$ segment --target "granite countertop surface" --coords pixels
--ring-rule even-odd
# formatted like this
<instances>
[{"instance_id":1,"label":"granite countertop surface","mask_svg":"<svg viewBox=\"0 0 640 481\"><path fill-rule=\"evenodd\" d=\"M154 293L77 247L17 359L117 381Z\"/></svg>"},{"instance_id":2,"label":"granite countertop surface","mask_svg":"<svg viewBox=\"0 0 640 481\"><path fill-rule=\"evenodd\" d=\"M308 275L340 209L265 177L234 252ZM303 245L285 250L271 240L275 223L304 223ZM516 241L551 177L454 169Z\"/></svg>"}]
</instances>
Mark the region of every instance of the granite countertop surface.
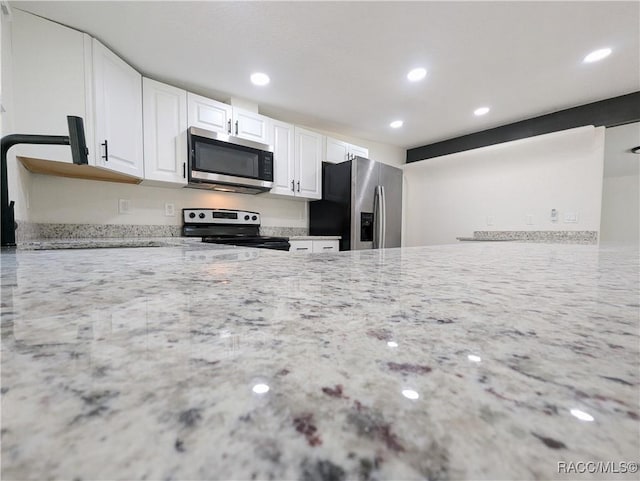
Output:
<instances>
[{"instance_id":1,"label":"granite countertop surface","mask_svg":"<svg viewBox=\"0 0 640 481\"><path fill-rule=\"evenodd\" d=\"M298 240L341 240L341 236L292 236L288 238L295 241Z\"/></svg>"},{"instance_id":2,"label":"granite countertop surface","mask_svg":"<svg viewBox=\"0 0 640 481\"><path fill-rule=\"evenodd\" d=\"M187 243L178 246L119 249L2 251L1 479L10 480L134 480L211 480L288 479L314 480L585 479L638 479L632 468L640 450L639 297L638 250L620 247L510 243L468 243L445 246L342 252L329 256L292 256L287 252ZM578 462L601 462L628 473L565 474Z\"/></svg>"}]
</instances>

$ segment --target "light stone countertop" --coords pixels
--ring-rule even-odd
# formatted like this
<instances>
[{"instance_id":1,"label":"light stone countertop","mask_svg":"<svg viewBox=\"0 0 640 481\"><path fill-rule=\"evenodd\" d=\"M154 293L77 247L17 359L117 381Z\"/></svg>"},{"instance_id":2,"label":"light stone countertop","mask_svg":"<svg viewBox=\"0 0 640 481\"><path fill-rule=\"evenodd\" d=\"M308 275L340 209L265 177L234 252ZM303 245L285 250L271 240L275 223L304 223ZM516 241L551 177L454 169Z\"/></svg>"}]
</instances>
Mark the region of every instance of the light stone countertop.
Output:
<instances>
[{"instance_id":1,"label":"light stone countertop","mask_svg":"<svg viewBox=\"0 0 640 481\"><path fill-rule=\"evenodd\" d=\"M319 480L500 479L638 479L638 474L558 474L558 462L637 462L640 449L639 299L638 250L620 247L510 243L466 243L444 246L344 252L329 256L292 256L287 252L187 243L179 246L126 249L2 251L2 270L2 479L214 480L285 479Z\"/></svg>"},{"instance_id":2,"label":"light stone countertop","mask_svg":"<svg viewBox=\"0 0 640 481\"><path fill-rule=\"evenodd\" d=\"M315 240L319 241L326 240L341 240L341 236L291 236L288 240L295 241L300 241L309 240L313 241Z\"/></svg>"}]
</instances>

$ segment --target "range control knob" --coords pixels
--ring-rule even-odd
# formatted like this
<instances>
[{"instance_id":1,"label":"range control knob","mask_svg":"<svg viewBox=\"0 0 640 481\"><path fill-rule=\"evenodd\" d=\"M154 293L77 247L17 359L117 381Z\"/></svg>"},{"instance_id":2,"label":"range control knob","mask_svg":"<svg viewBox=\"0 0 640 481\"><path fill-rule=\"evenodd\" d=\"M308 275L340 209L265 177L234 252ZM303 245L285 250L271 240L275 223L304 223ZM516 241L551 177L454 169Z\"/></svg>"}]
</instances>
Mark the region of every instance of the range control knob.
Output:
<instances>
[{"instance_id":1,"label":"range control knob","mask_svg":"<svg viewBox=\"0 0 640 481\"><path fill-rule=\"evenodd\" d=\"M205 214L204 213L200 213L199 216L199 218L203 219L205 218Z\"/></svg>"},{"instance_id":2,"label":"range control knob","mask_svg":"<svg viewBox=\"0 0 640 481\"><path fill-rule=\"evenodd\" d=\"M255 215L253 215L252 218L253 221L256 221L257 220L257 216Z\"/></svg>"},{"instance_id":3,"label":"range control knob","mask_svg":"<svg viewBox=\"0 0 640 481\"><path fill-rule=\"evenodd\" d=\"M247 221L251 218L250 217L249 215L245 215L244 218L245 221Z\"/></svg>"},{"instance_id":4,"label":"range control knob","mask_svg":"<svg viewBox=\"0 0 640 481\"><path fill-rule=\"evenodd\" d=\"M190 212L192 213L189 213L189 217L192 219L196 217L196 214L194 212Z\"/></svg>"}]
</instances>

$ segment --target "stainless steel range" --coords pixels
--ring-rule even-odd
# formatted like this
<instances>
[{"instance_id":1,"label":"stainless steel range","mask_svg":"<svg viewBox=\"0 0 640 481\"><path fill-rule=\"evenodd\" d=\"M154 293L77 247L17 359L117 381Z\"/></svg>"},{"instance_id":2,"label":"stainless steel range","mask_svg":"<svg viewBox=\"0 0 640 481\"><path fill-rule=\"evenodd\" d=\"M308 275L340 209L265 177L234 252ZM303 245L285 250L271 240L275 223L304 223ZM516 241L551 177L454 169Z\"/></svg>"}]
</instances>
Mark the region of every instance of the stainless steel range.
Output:
<instances>
[{"instance_id":1,"label":"stainless steel range","mask_svg":"<svg viewBox=\"0 0 640 481\"><path fill-rule=\"evenodd\" d=\"M190 237L202 237L203 242L288 251L290 246L287 237L269 237L260 235L260 214L255 212L227 209L192 208L183 210L183 222L182 235Z\"/></svg>"}]
</instances>

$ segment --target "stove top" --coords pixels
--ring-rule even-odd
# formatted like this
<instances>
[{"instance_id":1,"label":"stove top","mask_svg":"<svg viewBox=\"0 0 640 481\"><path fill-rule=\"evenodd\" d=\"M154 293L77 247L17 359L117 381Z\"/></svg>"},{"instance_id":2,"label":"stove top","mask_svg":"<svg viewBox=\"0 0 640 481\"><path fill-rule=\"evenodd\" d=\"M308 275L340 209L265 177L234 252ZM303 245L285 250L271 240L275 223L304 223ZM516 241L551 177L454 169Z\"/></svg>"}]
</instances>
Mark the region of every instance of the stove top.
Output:
<instances>
[{"instance_id":1,"label":"stove top","mask_svg":"<svg viewBox=\"0 0 640 481\"><path fill-rule=\"evenodd\" d=\"M260 214L255 212L225 209L197 208L199 209L183 209L183 225L182 232L183 236L196 237L201 237L203 242L250 247L289 251L290 244L287 237L260 236Z\"/></svg>"}]
</instances>

